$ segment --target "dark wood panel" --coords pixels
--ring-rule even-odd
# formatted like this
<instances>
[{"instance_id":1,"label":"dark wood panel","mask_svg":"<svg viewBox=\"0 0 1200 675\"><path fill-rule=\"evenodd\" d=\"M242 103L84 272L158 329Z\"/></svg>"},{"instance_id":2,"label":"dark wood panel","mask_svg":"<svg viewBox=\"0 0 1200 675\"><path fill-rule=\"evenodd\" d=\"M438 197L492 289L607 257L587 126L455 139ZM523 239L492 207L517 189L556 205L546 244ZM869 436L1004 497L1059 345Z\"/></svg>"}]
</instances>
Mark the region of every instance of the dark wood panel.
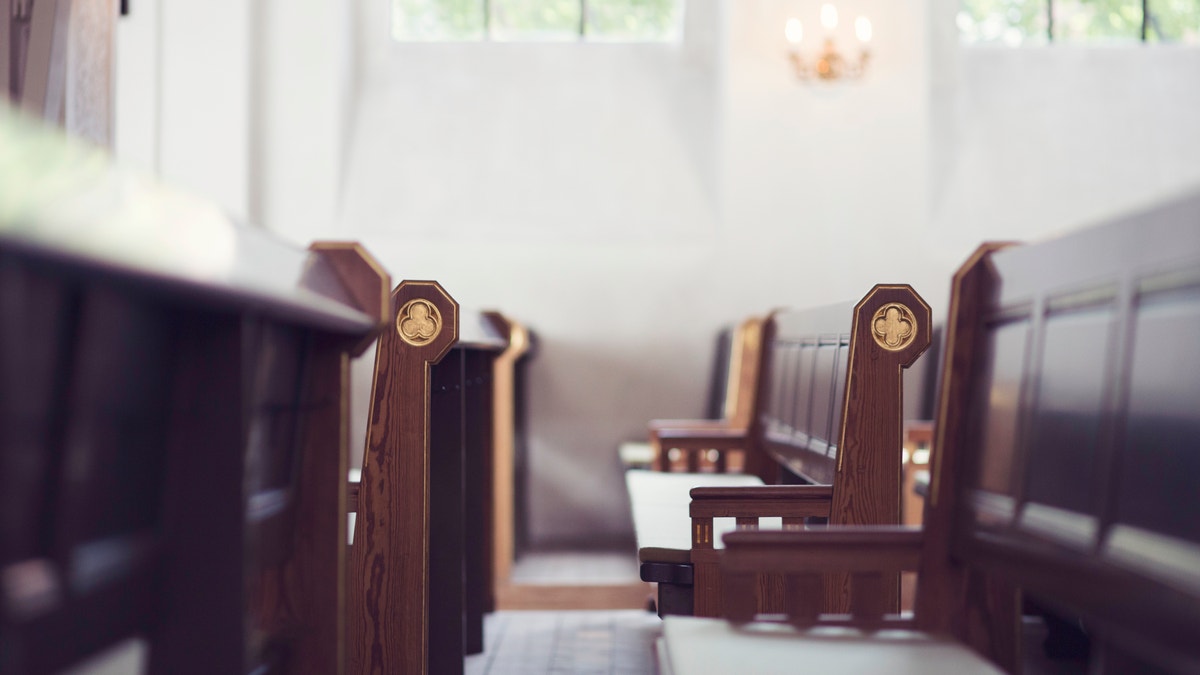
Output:
<instances>
[{"instance_id":1,"label":"dark wood panel","mask_svg":"<svg viewBox=\"0 0 1200 675\"><path fill-rule=\"evenodd\" d=\"M431 369L430 422L429 505L431 524L429 539L429 628L429 673L462 673L465 641L465 565L464 552L465 540L464 425L464 351L455 349Z\"/></svg>"},{"instance_id":2,"label":"dark wood panel","mask_svg":"<svg viewBox=\"0 0 1200 675\"><path fill-rule=\"evenodd\" d=\"M1097 517L1101 496L1095 493L1097 468L1094 459L1098 455L1107 368L1101 366L1109 360L1113 317L1112 308L1052 315L1045 320L1033 411L1031 415L1023 499Z\"/></svg>"},{"instance_id":3,"label":"dark wood panel","mask_svg":"<svg viewBox=\"0 0 1200 675\"><path fill-rule=\"evenodd\" d=\"M1026 365L1029 330L1029 322L1015 322L997 326L986 335L987 347L980 360L986 362L987 371L982 377L980 387L991 403L981 414L979 437L981 456L976 462L977 486L994 494L1013 496L1014 486L1013 466L1018 430L1017 422L1021 403L1021 383Z\"/></svg>"},{"instance_id":4,"label":"dark wood panel","mask_svg":"<svg viewBox=\"0 0 1200 675\"><path fill-rule=\"evenodd\" d=\"M1189 353L1200 341L1200 289L1193 287L1167 295L1149 296L1142 299L1135 323L1125 440L1120 467L1116 517L1118 521L1200 544L1200 490L1196 490L1194 477L1200 474L1200 416L1195 405L1200 399L1200 359Z\"/></svg>"}]
</instances>

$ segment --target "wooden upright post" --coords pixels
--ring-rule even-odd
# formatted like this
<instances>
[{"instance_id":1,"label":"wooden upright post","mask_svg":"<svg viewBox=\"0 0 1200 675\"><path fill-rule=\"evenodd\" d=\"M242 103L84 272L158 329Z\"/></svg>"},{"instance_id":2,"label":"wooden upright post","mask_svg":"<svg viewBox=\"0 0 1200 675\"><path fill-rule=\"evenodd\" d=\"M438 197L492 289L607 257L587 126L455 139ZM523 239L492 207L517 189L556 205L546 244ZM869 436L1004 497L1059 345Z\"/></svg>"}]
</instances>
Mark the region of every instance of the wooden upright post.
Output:
<instances>
[{"instance_id":1,"label":"wooden upright post","mask_svg":"<svg viewBox=\"0 0 1200 675\"><path fill-rule=\"evenodd\" d=\"M413 675L427 672L429 661L429 517L430 367L440 361L458 339L458 304L434 281L404 281L390 295L396 322L381 336L376 358L369 422L350 565L350 672L384 675Z\"/></svg>"}]
</instances>

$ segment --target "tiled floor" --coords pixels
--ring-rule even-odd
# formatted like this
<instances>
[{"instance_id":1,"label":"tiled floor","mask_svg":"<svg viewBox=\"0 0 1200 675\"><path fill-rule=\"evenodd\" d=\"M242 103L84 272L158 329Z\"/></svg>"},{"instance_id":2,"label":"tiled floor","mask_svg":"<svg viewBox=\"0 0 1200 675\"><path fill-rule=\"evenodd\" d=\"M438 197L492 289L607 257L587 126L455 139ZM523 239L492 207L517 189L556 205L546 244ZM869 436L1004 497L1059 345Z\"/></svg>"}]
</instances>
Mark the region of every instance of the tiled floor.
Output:
<instances>
[{"instance_id":1,"label":"tiled floor","mask_svg":"<svg viewBox=\"0 0 1200 675\"><path fill-rule=\"evenodd\" d=\"M502 611L487 616L485 626L485 653L466 657L465 675L651 675L655 673L653 642L661 633L661 620L653 613L637 610L598 611L593 610L572 611Z\"/></svg>"}]
</instances>

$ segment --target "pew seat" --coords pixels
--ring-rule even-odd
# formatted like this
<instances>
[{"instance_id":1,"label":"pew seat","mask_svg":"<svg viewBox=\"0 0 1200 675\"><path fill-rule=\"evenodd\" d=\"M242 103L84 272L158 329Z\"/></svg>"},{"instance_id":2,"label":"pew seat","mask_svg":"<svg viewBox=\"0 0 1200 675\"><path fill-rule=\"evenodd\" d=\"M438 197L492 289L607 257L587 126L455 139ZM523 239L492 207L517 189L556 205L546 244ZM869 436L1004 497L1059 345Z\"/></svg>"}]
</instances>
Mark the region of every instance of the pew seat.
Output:
<instances>
[{"instance_id":1,"label":"pew seat","mask_svg":"<svg viewBox=\"0 0 1200 675\"><path fill-rule=\"evenodd\" d=\"M800 657L806 671L828 675L873 675L880 672L889 675L998 675L1003 672L968 648L952 639L910 630L862 631L850 628L798 628L784 624L768 622L735 626L719 619L674 616L664 619L663 634L658 646L661 675L683 675L753 673L757 675L794 675Z\"/></svg>"},{"instance_id":2,"label":"pew seat","mask_svg":"<svg viewBox=\"0 0 1200 675\"><path fill-rule=\"evenodd\" d=\"M691 490L696 487L740 487L763 486L762 480L756 476L741 474L699 474L660 472L631 469L625 475L632 509L640 562L655 562L690 563L691 535L691 522L689 512ZM734 530L734 524L722 518L717 530L720 534Z\"/></svg>"}]
</instances>

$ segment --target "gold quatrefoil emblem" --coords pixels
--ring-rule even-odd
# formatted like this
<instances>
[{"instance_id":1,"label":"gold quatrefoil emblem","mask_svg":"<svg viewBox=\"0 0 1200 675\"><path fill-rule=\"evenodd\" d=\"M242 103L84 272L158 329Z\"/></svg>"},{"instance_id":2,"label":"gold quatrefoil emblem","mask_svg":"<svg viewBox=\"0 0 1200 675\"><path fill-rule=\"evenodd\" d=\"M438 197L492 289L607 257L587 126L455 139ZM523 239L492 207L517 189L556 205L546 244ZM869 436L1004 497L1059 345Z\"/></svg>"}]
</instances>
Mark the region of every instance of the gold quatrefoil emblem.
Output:
<instances>
[{"instance_id":1,"label":"gold quatrefoil emblem","mask_svg":"<svg viewBox=\"0 0 1200 675\"><path fill-rule=\"evenodd\" d=\"M872 334L877 344L887 350L892 351L901 351L915 339L917 331L917 324L914 315L905 305L898 303L890 303L883 306L876 312L872 321Z\"/></svg>"},{"instance_id":2,"label":"gold quatrefoil emblem","mask_svg":"<svg viewBox=\"0 0 1200 675\"><path fill-rule=\"evenodd\" d=\"M404 342L417 347L423 346L429 343L440 333L442 326L442 319L439 311L433 304L426 300L420 299L413 299L403 305L398 313L396 321L398 333Z\"/></svg>"}]
</instances>

